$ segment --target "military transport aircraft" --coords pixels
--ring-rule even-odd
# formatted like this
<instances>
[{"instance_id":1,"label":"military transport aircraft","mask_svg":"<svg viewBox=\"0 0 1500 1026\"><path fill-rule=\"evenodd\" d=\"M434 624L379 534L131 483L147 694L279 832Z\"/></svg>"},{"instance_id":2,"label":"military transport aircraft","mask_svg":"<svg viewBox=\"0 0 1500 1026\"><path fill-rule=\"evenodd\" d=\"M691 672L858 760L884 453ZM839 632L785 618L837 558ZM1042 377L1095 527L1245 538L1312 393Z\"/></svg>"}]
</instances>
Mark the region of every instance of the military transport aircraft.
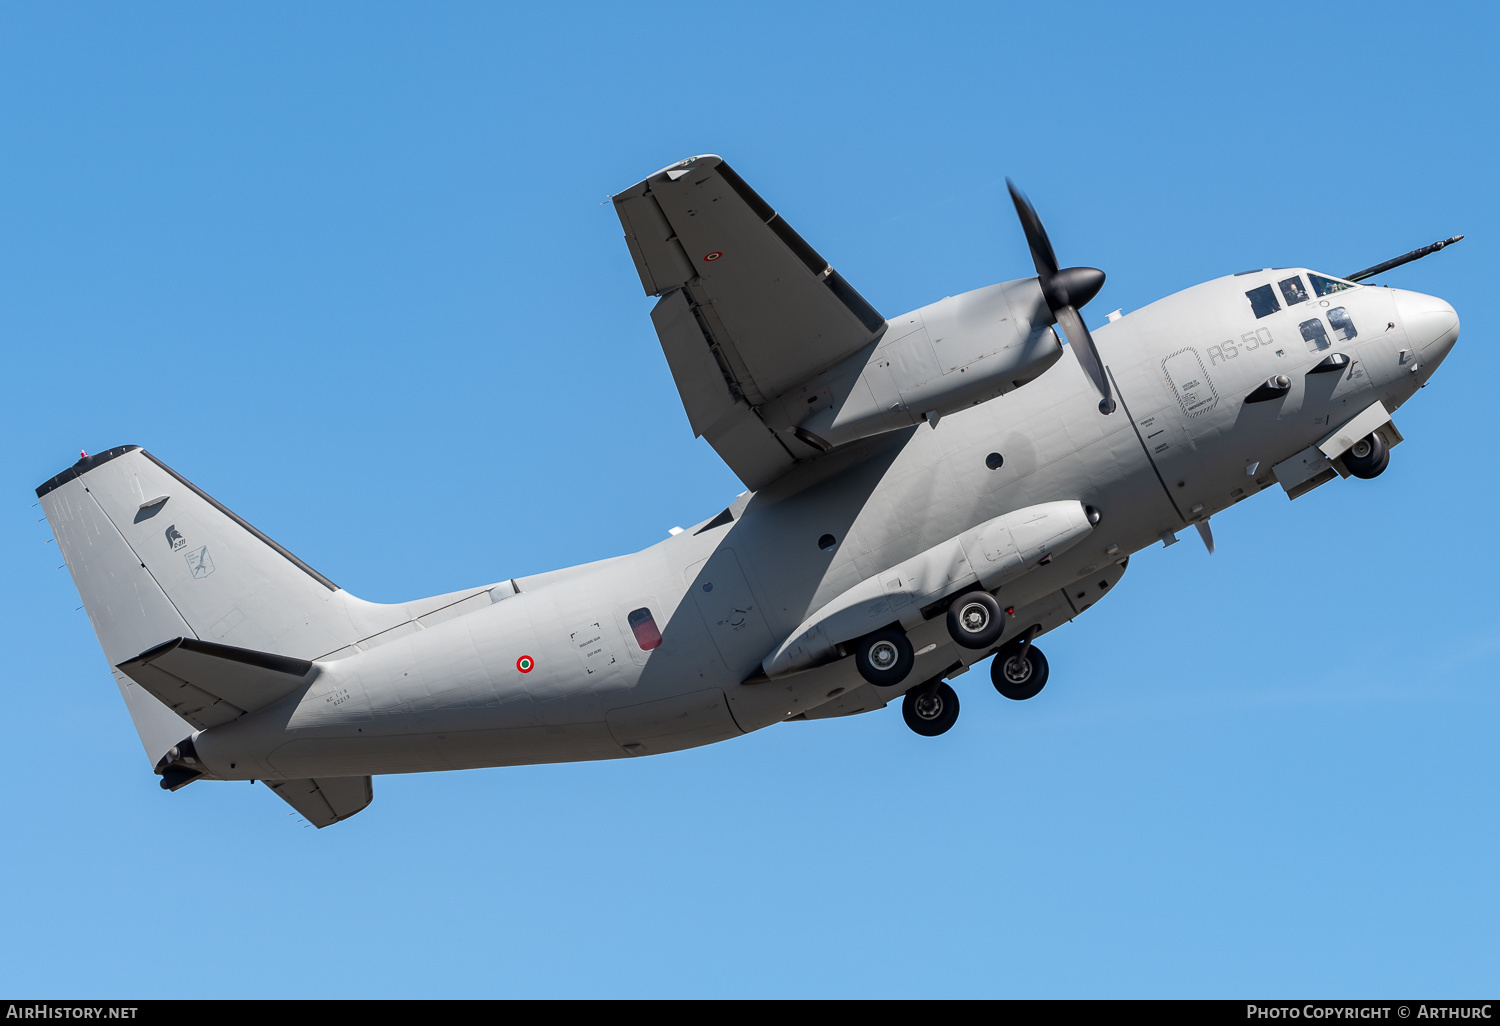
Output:
<instances>
[{"instance_id":1,"label":"military transport aircraft","mask_svg":"<svg viewBox=\"0 0 1500 1026\"><path fill-rule=\"evenodd\" d=\"M1337 478L1379 476L1401 438L1390 415L1426 382L1458 338L1459 318L1443 299L1360 282L1456 240L1451 239L1344 278L1299 267L1250 270L1191 287L1089 331L1079 313L1105 280L1099 269L1060 266L1035 210L1011 187L1037 274L964 293L894 317L878 312L717 155L677 162L612 197L692 430L708 440L748 489L718 514L633 555L388 606L354 598L136 445L87 456L36 490L162 787L173 791L197 780L261 780L318 827L352 816L371 802L373 774L633 757L703 746L777 723L868 713L900 698L906 723L923 736L946 732L960 711L951 680L990 655L993 686L1009 700L1036 696L1049 674L1036 639L1086 610L1116 587L1133 553L1194 526L1212 552L1211 516L1273 485L1293 499Z\"/></svg>"}]
</instances>

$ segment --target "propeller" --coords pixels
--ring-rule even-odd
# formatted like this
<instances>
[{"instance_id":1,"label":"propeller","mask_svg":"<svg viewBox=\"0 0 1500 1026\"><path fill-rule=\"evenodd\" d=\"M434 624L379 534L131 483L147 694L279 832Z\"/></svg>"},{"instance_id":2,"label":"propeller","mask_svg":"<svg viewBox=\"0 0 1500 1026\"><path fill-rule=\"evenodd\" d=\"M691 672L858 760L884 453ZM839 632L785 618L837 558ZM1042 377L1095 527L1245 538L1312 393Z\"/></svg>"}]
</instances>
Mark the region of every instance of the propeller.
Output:
<instances>
[{"instance_id":1,"label":"propeller","mask_svg":"<svg viewBox=\"0 0 1500 1026\"><path fill-rule=\"evenodd\" d=\"M1093 340L1078 311L1100 291L1105 280L1105 273L1097 268L1085 267L1060 268L1046 231L1029 200L1008 177L1007 185L1028 242L1042 291L1054 321L1061 326L1082 366L1102 397L1098 407L1102 414L1112 413L1116 407L1102 361Z\"/></svg>"}]
</instances>

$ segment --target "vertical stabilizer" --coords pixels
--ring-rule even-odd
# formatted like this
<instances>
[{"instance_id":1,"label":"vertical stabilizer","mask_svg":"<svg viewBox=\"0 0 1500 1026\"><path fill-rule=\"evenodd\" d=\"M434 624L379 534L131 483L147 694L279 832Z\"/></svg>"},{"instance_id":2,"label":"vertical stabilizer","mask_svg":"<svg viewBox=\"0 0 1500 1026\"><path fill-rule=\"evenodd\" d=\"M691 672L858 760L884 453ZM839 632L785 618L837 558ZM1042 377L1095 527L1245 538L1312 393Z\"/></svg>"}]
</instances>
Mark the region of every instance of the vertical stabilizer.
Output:
<instances>
[{"instance_id":1,"label":"vertical stabilizer","mask_svg":"<svg viewBox=\"0 0 1500 1026\"><path fill-rule=\"evenodd\" d=\"M418 630L436 609L463 610L492 601L483 588L391 605L366 602L348 594L138 446L122 446L84 459L39 487L37 494L153 765L171 747L195 729L118 668L173 639L187 638L300 660L314 660L365 643L396 627Z\"/></svg>"}]
</instances>

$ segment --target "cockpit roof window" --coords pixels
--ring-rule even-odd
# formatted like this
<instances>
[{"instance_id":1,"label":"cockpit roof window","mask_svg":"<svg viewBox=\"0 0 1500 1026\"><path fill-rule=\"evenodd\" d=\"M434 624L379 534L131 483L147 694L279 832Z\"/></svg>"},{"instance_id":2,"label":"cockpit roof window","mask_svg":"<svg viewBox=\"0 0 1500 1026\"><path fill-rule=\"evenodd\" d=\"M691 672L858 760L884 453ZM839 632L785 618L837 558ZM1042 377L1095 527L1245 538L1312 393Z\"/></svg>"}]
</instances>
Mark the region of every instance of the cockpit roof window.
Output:
<instances>
[{"instance_id":1,"label":"cockpit roof window","mask_svg":"<svg viewBox=\"0 0 1500 1026\"><path fill-rule=\"evenodd\" d=\"M1254 314L1258 319L1280 311L1280 306L1270 284L1246 292L1246 297L1250 301Z\"/></svg>"},{"instance_id":2,"label":"cockpit roof window","mask_svg":"<svg viewBox=\"0 0 1500 1026\"><path fill-rule=\"evenodd\" d=\"M1309 272L1308 277L1317 296L1324 297L1340 291L1356 288L1354 283L1330 278Z\"/></svg>"}]
</instances>

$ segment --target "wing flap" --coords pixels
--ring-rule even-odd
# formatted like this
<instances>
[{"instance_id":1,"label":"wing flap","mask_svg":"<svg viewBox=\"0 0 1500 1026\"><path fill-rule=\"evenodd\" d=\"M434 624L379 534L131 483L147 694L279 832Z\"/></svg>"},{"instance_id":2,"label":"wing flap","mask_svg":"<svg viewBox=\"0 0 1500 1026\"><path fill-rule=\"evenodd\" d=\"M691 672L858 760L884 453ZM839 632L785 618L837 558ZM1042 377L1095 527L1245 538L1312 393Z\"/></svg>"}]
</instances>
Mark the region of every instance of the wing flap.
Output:
<instances>
[{"instance_id":1,"label":"wing flap","mask_svg":"<svg viewBox=\"0 0 1500 1026\"><path fill-rule=\"evenodd\" d=\"M204 730L266 707L298 687L309 684L316 674L311 661L187 638L176 638L119 665L118 669L194 726Z\"/></svg>"},{"instance_id":2,"label":"wing flap","mask_svg":"<svg viewBox=\"0 0 1500 1026\"><path fill-rule=\"evenodd\" d=\"M705 437L740 479L752 490L762 487L795 465L796 459L786 446L730 384L733 373L720 363L721 355L711 342L704 310L694 308L685 290L676 290L663 297L652 311L652 318L695 435Z\"/></svg>"},{"instance_id":3,"label":"wing flap","mask_svg":"<svg viewBox=\"0 0 1500 1026\"><path fill-rule=\"evenodd\" d=\"M695 436L703 436L709 428L732 410L738 401L699 320L699 316L683 290L675 290L660 299L652 311L651 317Z\"/></svg>"},{"instance_id":4,"label":"wing flap","mask_svg":"<svg viewBox=\"0 0 1500 1026\"><path fill-rule=\"evenodd\" d=\"M350 817L367 807L373 799L372 777L371 776L265 781L267 786L314 826L320 829Z\"/></svg>"},{"instance_id":5,"label":"wing flap","mask_svg":"<svg viewBox=\"0 0 1500 1026\"><path fill-rule=\"evenodd\" d=\"M732 409L705 432L705 437L745 485L753 491L762 489L794 466L797 461L783 441L753 411L742 403Z\"/></svg>"}]
</instances>

